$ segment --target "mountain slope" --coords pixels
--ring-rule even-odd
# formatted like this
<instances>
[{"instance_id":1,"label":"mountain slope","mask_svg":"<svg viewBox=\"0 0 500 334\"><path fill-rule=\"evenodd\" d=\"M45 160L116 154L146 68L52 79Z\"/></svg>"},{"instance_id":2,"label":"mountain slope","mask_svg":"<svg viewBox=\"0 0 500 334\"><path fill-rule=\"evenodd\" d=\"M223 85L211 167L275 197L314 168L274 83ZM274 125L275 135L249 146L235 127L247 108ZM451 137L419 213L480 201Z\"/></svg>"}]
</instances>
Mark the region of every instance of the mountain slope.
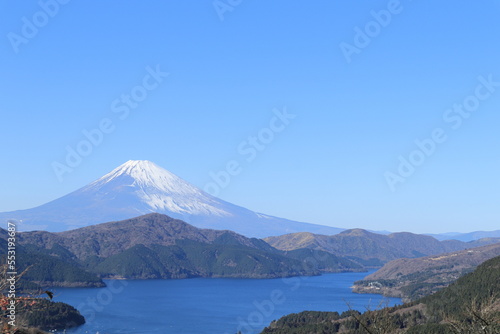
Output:
<instances>
[{"instance_id":1,"label":"mountain slope","mask_svg":"<svg viewBox=\"0 0 500 334\"><path fill-rule=\"evenodd\" d=\"M23 276L17 288L36 289L40 286L47 287L61 286L66 287L105 287L104 282L94 274L84 270L74 261L66 257L62 257L54 248L45 250L32 245L22 246L17 244L16 251L16 270L20 273L29 268ZM7 240L3 238L6 236L5 230L0 229L0 259L2 263L6 263L7 251Z\"/></svg>"},{"instance_id":2,"label":"mountain slope","mask_svg":"<svg viewBox=\"0 0 500 334\"><path fill-rule=\"evenodd\" d=\"M92 183L65 196L35 208L10 212L0 213L0 219L5 220L11 219L22 220L21 229L34 230L63 231L79 227L111 221L116 221L154 212L165 214L185 221L198 227L217 229L229 229L248 236L261 237L303 231L328 234L334 234L343 230L341 229L319 225L298 222L257 213L214 197L149 161L131 161L125 163Z\"/></svg>"},{"instance_id":3,"label":"mountain slope","mask_svg":"<svg viewBox=\"0 0 500 334\"><path fill-rule=\"evenodd\" d=\"M189 240L212 244L225 239L233 244L268 251L274 249L260 239L248 238L231 231L223 230L199 229L183 221L172 218L168 216L156 213L149 214L126 220L99 224L68 231L53 233L42 231L33 231L20 233L17 238L21 244L30 244L45 248L50 248L56 245L62 246L81 260L91 256L106 257L117 254L138 244L170 246L175 245L177 240Z\"/></svg>"},{"instance_id":4,"label":"mountain slope","mask_svg":"<svg viewBox=\"0 0 500 334\"><path fill-rule=\"evenodd\" d=\"M335 312L324 312L306 311L285 316L278 320L271 323L262 333L285 334L338 333L350 334L367 333L377 333L436 334L473 333L496 334L500 333L500 268L500 257L495 257L482 264L473 272L464 276L448 287L441 290L434 294L413 302L394 307L381 309L376 311L370 310L362 314L356 311L350 311L339 314Z\"/></svg>"},{"instance_id":5,"label":"mountain slope","mask_svg":"<svg viewBox=\"0 0 500 334\"><path fill-rule=\"evenodd\" d=\"M468 243L462 242L456 240L442 241L441 242L429 236L409 233L395 233L387 235L383 235L370 232L361 229L345 230L338 234L329 236L309 233L297 233L265 238L264 240L272 246L281 250L293 250L299 248L306 248L325 251L340 256L355 259L366 265L371 262L376 266L389 261L401 258L413 258L443 253L471 248L480 245L500 242L500 239L496 239L480 240Z\"/></svg>"},{"instance_id":6,"label":"mountain slope","mask_svg":"<svg viewBox=\"0 0 500 334\"><path fill-rule=\"evenodd\" d=\"M209 244L188 240L179 240L175 246L169 246L151 245L147 247L141 244L136 245L118 254L106 258L91 270L106 277L122 277L140 279L159 278L163 279L178 278L203 277L249 278L271 278L302 275L317 275L319 271L301 266L299 261L278 254L238 245Z\"/></svg>"},{"instance_id":7,"label":"mountain slope","mask_svg":"<svg viewBox=\"0 0 500 334\"><path fill-rule=\"evenodd\" d=\"M360 293L382 293L389 296L402 297L409 300L413 300L430 294L448 285L465 274L472 271L480 264L490 259L500 255L500 243L461 251L414 259L400 259L389 262L376 272L355 283L354 287L354 291Z\"/></svg>"},{"instance_id":8,"label":"mountain slope","mask_svg":"<svg viewBox=\"0 0 500 334\"><path fill-rule=\"evenodd\" d=\"M82 268L104 277L121 277L141 279L154 278L225 277L268 278L301 275L316 275L323 271L337 272L342 271L359 271L364 269L350 260L338 258L330 254L311 254L310 250L292 252L291 256L272 247L262 240L254 238L248 238L231 231L221 230L200 229L184 222L158 213L146 215L122 221L99 224L69 231L54 233L43 231L20 232L17 237L19 244L46 252L55 253L70 263L78 263ZM314 267L310 265L310 259L315 259L317 263Z\"/></svg>"}]
</instances>

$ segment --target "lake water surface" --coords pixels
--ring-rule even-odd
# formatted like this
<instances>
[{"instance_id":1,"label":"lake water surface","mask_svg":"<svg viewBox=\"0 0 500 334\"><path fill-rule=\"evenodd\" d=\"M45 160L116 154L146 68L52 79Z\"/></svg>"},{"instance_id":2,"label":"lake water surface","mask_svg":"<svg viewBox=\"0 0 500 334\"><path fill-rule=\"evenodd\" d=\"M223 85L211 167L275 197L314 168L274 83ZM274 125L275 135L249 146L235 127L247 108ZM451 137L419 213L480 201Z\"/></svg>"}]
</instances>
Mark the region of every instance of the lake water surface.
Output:
<instances>
[{"instance_id":1,"label":"lake water surface","mask_svg":"<svg viewBox=\"0 0 500 334\"><path fill-rule=\"evenodd\" d=\"M240 329L243 334L258 333L273 320L287 314L306 310L343 312L350 307L363 311L368 307L375 308L385 299L389 305L400 303L399 299L392 298L388 300L379 295L353 294L350 288L354 281L362 279L369 273L336 273L312 277L298 277L279 279L198 279L172 280L107 280L108 287L95 289L65 288L54 289L55 295L54 300L65 302L76 307L86 318L87 324L66 333L79 334L85 333L114 334L122 333L133 334L181 334L236 334Z\"/></svg>"}]
</instances>

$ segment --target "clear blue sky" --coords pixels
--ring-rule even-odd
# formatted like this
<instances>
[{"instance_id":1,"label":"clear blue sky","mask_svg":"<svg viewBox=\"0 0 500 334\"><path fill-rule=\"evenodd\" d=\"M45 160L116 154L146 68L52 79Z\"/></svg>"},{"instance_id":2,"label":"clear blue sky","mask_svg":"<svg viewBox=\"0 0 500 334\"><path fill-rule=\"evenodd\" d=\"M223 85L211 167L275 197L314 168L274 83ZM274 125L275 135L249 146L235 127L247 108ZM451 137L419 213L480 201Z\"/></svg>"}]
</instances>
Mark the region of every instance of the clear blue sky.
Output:
<instances>
[{"instance_id":1,"label":"clear blue sky","mask_svg":"<svg viewBox=\"0 0 500 334\"><path fill-rule=\"evenodd\" d=\"M1 116L0 212L34 207L78 189L130 159L150 160L202 188L211 181L210 172L224 170L228 161L237 161L241 172L217 193L220 198L256 211L296 220L348 228L353 227L392 231L439 232L499 229L500 169L500 85L480 86L479 76L500 83L500 6L498 1L356 1L284 1L244 0L227 10L228 0L219 2L219 14L211 1L73 1L45 8L52 16L43 13L38 1L3 1L0 5L0 104ZM53 169L54 160L64 164L67 146L74 148L85 139L81 131L95 129L103 119L109 119L114 127L71 172L58 179ZM386 172L397 174L401 156L407 159L418 148L414 141L431 138L434 129L441 129L445 138L413 172L389 186ZM249 149L248 136L267 135L274 109L284 109L296 116L250 161L237 148ZM122 118L125 104L119 100L123 94L144 93L143 80L148 74L148 67L170 73L159 85L149 79L147 97ZM446 110L467 101L470 115L466 118ZM381 13L377 24L371 11L389 10L390 19ZM360 37L358 28L373 37ZM413 159L419 163L422 156L415 152Z\"/></svg>"}]
</instances>

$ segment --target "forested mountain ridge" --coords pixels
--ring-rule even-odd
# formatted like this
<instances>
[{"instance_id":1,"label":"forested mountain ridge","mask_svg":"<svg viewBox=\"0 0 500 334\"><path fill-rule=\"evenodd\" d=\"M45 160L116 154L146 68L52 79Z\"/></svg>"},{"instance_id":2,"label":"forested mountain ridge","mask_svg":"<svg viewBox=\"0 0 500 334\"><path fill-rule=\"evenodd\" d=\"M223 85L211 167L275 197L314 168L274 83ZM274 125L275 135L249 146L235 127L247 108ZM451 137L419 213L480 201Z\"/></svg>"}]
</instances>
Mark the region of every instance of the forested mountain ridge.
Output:
<instances>
[{"instance_id":1,"label":"forested mountain ridge","mask_svg":"<svg viewBox=\"0 0 500 334\"><path fill-rule=\"evenodd\" d=\"M45 248L50 248L55 244L63 247L80 259L84 259L91 256L106 257L117 254L137 244L170 246L175 245L177 239L186 239L209 244L216 243L222 239L229 240L233 243L252 248L264 250L273 250L270 246L261 240L254 238L248 238L234 232L225 230L200 229L180 220L174 219L168 216L156 213L149 214L121 221L104 223L81 228L69 231L53 233L44 231L22 232L18 237L21 244L30 244Z\"/></svg>"},{"instance_id":2,"label":"forested mountain ridge","mask_svg":"<svg viewBox=\"0 0 500 334\"><path fill-rule=\"evenodd\" d=\"M414 258L462 250L500 242L500 239L492 238L468 242L463 242L455 240L440 241L430 236L404 232L385 235L374 233L360 229L351 229L335 235L322 235L304 232L300 233L287 234L282 236L270 237L264 239L267 243L276 248L282 250L292 250L300 248L306 248L328 252L342 257L346 257L360 262L366 265L370 265L370 262L375 267L396 259L405 258Z\"/></svg>"},{"instance_id":3,"label":"forested mountain ridge","mask_svg":"<svg viewBox=\"0 0 500 334\"><path fill-rule=\"evenodd\" d=\"M48 256L54 261L62 262L102 278L132 278L136 279L210 277L270 278L303 275L317 275L321 272L360 271L363 267L352 261L328 253L314 252L322 255L316 257L314 267L304 262L315 255L310 250L289 252L279 251L260 239L246 237L231 231L223 230L200 229L184 222L161 214L152 213L124 221L104 223L64 232L53 233L44 231L22 232L17 235L19 246ZM0 236L5 237L5 233L0 232ZM46 277L54 274L47 272Z\"/></svg>"},{"instance_id":4,"label":"forested mountain ridge","mask_svg":"<svg viewBox=\"0 0 500 334\"><path fill-rule=\"evenodd\" d=\"M355 282L353 291L360 293L378 293L394 297L401 297L407 300L413 300L430 294L448 285L465 274L472 271L479 265L487 260L500 255L500 243L461 251L420 258L410 259L400 259L389 262L376 272L364 278L363 280Z\"/></svg>"},{"instance_id":5,"label":"forested mountain ridge","mask_svg":"<svg viewBox=\"0 0 500 334\"><path fill-rule=\"evenodd\" d=\"M500 272L500 257L496 257L481 264L475 271L460 278L454 283L436 293L413 302L394 307L361 313L356 311L349 311L342 314L335 312L323 312L307 311L296 314L291 314L271 323L262 333L285 334L306 334L338 333L351 334L366 333L389 334L403 333L412 334L442 334L473 333L496 334L500 333Z\"/></svg>"},{"instance_id":6,"label":"forested mountain ridge","mask_svg":"<svg viewBox=\"0 0 500 334\"><path fill-rule=\"evenodd\" d=\"M74 260L69 257L62 254L56 245L50 249L42 249L32 245L16 245L16 264L17 272L22 272L29 268L23 276L19 287L29 287L32 289L37 286L46 287L63 286L61 287L105 287L104 281L95 274L88 272L83 268ZM7 240L0 238L0 259L2 263L6 263L5 259L7 254ZM36 284L28 284L28 282Z\"/></svg>"}]
</instances>

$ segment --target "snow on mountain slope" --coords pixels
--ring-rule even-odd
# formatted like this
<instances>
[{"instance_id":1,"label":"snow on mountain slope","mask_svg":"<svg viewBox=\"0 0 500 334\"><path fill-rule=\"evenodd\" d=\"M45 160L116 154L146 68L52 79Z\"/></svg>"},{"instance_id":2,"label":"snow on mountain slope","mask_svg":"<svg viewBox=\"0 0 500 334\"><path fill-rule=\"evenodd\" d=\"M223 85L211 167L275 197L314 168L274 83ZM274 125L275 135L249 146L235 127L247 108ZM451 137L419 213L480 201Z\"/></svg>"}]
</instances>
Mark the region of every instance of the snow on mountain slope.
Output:
<instances>
[{"instance_id":1,"label":"snow on mountain slope","mask_svg":"<svg viewBox=\"0 0 500 334\"><path fill-rule=\"evenodd\" d=\"M130 160L99 179L76 191L46 204L31 209L0 213L0 220L14 219L22 220L21 229L26 230L39 229L53 231L62 231L105 222L122 220L153 212L165 214L177 219L181 219L197 227L217 229L228 229L251 237L263 237L305 231L323 234L338 234L342 229L320 225L297 222L261 214L227 202L210 195L150 161L138 161Z\"/></svg>"},{"instance_id":2,"label":"snow on mountain slope","mask_svg":"<svg viewBox=\"0 0 500 334\"><path fill-rule=\"evenodd\" d=\"M167 211L182 214L226 216L230 216L231 214L217 207L218 203L216 199L166 170L149 161L131 161L127 162L81 190L82 193L89 193L100 192L106 194L113 194L113 191L121 187L130 187L129 191L133 189L133 191L143 204L149 207L151 212L158 212Z\"/></svg>"}]
</instances>

